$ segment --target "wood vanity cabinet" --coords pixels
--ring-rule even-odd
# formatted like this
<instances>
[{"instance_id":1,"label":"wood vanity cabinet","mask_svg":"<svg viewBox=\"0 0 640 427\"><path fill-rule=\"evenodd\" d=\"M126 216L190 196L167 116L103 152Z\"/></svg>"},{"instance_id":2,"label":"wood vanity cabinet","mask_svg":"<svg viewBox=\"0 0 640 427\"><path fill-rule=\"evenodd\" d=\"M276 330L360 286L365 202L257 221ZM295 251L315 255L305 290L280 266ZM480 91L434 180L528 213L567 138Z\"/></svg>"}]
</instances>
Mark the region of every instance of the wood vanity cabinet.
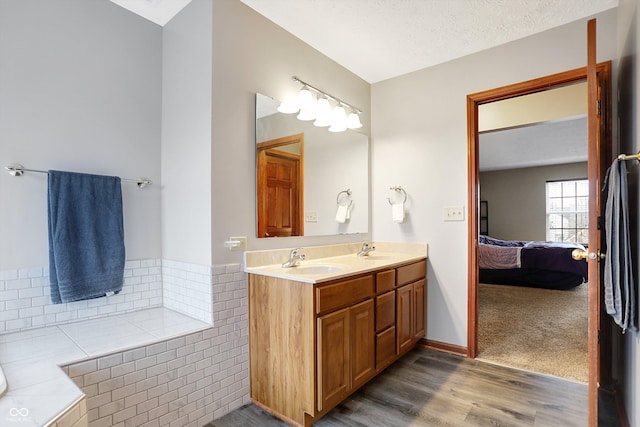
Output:
<instances>
[{"instance_id":1,"label":"wood vanity cabinet","mask_svg":"<svg viewBox=\"0 0 640 427\"><path fill-rule=\"evenodd\" d=\"M399 354L403 354L410 350L419 339L425 335L426 329L426 312L425 308L426 300L426 280L424 272L426 267L426 261L397 268L397 273L398 287L396 291L396 304L397 318L396 323L397 335L397 349Z\"/></svg>"},{"instance_id":2,"label":"wood vanity cabinet","mask_svg":"<svg viewBox=\"0 0 640 427\"><path fill-rule=\"evenodd\" d=\"M345 281L316 288L317 309L318 315L337 307L346 307L317 318L318 348L317 346L318 396L317 410L321 411L326 408L332 408L350 394L351 390L359 387L375 375L374 315L373 290L373 275Z\"/></svg>"},{"instance_id":3,"label":"wood vanity cabinet","mask_svg":"<svg viewBox=\"0 0 640 427\"><path fill-rule=\"evenodd\" d=\"M292 425L309 426L410 349L425 333L425 285L426 261L421 261L327 282L313 284L253 274L249 274L249 328L251 396L253 403Z\"/></svg>"}]
</instances>

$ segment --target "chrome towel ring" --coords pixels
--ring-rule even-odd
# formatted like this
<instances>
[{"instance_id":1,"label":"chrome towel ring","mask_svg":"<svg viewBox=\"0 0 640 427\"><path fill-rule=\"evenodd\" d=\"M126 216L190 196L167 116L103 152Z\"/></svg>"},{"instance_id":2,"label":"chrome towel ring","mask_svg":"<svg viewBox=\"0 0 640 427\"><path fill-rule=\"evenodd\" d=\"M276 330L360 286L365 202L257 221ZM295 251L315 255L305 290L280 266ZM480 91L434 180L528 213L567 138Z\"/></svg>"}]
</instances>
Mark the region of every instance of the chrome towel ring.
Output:
<instances>
[{"instance_id":1,"label":"chrome towel ring","mask_svg":"<svg viewBox=\"0 0 640 427\"><path fill-rule=\"evenodd\" d=\"M400 192L403 196L402 204L404 205L406 202L407 198L407 194L405 190L400 186L393 186L389 188L391 189L389 190L393 190L396 194L400 194ZM391 198L387 197L387 199L390 205L392 205L395 203L392 203Z\"/></svg>"},{"instance_id":2,"label":"chrome towel ring","mask_svg":"<svg viewBox=\"0 0 640 427\"><path fill-rule=\"evenodd\" d=\"M353 202L352 198L351 200L352 191L349 189L341 191L337 194L337 196L336 201L338 206L345 206L350 207Z\"/></svg>"}]
</instances>

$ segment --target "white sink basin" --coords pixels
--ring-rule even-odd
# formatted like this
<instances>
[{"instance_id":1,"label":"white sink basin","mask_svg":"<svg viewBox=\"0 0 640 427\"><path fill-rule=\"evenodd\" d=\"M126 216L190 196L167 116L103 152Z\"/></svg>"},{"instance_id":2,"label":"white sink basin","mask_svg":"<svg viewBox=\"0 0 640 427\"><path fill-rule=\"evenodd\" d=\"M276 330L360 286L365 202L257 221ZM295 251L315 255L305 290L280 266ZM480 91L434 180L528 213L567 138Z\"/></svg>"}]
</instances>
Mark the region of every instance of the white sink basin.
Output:
<instances>
[{"instance_id":1,"label":"white sink basin","mask_svg":"<svg viewBox=\"0 0 640 427\"><path fill-rule=\"evenodd\" d=\"M320 264L306 265L302 264L295 267L285 269L287 274L313 275L324 274L336 273L343 270L343 267L334 265L324 264Z\"/></svg>"}]
</instances>

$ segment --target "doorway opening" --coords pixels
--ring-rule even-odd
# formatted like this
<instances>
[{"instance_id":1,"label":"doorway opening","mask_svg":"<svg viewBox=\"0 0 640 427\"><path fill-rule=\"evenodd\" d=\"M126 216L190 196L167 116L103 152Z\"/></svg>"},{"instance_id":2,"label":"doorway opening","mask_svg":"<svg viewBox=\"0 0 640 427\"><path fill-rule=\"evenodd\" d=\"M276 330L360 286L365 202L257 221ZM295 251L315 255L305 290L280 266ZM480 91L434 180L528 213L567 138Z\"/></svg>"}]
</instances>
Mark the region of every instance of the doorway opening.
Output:
<instances>
[{"instance_id":1,"label":"doorway opening","mask_svg":"<svg viewBox=\"0 0 640 427\"><path fill-rule=\"evenodd\" d=\"M470 95L467 97L469 156L468 175L469 200L469 239L468 243L469 265L468 290L468 325L467 356L474 358L478 355L478 306L479 272L478 250L480 237L480 228L487 229L487 217L491 215L491 205L481 204L480 191L480 178L479 161L480 157L479 142L479 106L497 101L501 101L577 84L586 80L587 72L586 67L533 80ZM601 85L605 89L602 94L603 109L600 119L600 130L602 142L611 151L610 94L607 89L610 85L610 62L597 65L598 80L606 79L606 83Z\"/></svg>"}]
</instances>

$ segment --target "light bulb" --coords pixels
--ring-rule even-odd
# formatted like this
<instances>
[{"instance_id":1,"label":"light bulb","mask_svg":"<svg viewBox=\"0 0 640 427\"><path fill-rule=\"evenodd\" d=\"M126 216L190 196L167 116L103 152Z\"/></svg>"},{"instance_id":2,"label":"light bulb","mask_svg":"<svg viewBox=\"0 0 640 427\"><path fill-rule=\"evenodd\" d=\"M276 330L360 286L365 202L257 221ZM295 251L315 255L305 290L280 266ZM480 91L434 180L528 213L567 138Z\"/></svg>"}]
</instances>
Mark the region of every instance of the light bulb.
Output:
<instances>
[{"instance_id":1,"label":"light bulb","mask_svg":"<svg viewBox=\"0 0 640 427\"><path fill-rule=\"evenodd\" d=\"M315 116L312 111L303 109L302 108L297 116L296 116L298 120L307 121L314 120Z\"/></svg>"},{"instance_id":2,"label":"light bulb","mask_svg":"<svg viewBox=\"0 0 640 427\"><path fill-rule=\"evenodd\" d=\"M328 130L332 132L341 132L346 130L346 111L341 105L337 105L334 109L332 113L332 123Z\"/></svg>"},{"instance_id":3,"label":"light bulb","mask_svg":"<svg viewBox=\"0 0 640 427\"><path fill-rule=\"evenodd\" d=\"M313 95L309 89L305 85L298 94L297 99L297 107L301 110L313 111L314 102L315 101Z\"/></svg>"},{"instance_id":4,"label":"light bulb","mask_svg":"<svg viewBox=\"0 0 640 427\"><path fill-rule=\"evenodd\" d=\"M285 114L292 114L298 112L299 110L298 108L291 104L286 102L281 102L277 109L277 111L278 111Z\"/></svg>"},{"instance_id":5,"label":"light bulb","mask_svg":"<svg viewBox=\"0 0 640 427\"><path fill-rule=\"evenodd\" d=\"M362 127L362 125L359 118L359 114L355 112L351 112L348 116L346 120L346 127L350 129L357 129Z\"/></svg>"},{"instance_id":6,"label":"light bulb","mask_svg":"<svg viewBox=\"0 0 640 427\"><path fill-rule=\"evenodd\" d=\"M317 101L315 111L315 115L316 119L314 123L315 126L322 127L331 126L331 107L327 98L323 97Z\"/></svg>"}]
</instances>

